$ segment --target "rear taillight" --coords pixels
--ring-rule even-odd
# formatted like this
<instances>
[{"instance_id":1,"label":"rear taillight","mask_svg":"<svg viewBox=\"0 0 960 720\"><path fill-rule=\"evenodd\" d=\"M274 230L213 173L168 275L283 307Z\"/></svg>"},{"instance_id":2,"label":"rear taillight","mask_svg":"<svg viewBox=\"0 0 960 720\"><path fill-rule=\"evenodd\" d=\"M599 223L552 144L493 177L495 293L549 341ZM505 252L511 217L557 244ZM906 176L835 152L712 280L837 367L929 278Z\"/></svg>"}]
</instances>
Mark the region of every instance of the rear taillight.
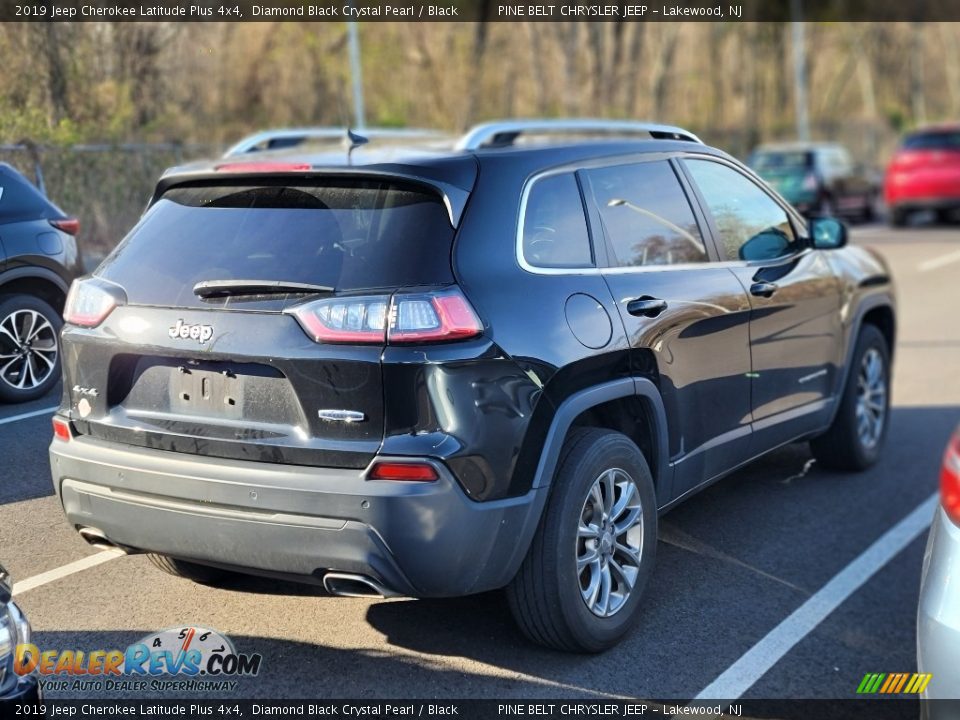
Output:
<instances>
[{"instance_id":1,"label":"rear taillight","mask_svg":"<svg viewBox=\"0 0 960 720\"><path fill-rule=\"evenodd\" d=\"M388 332L388 343L409 343L464 339L479 335L482 331L482 325L466 299L458 289L450 289L442 292L412 295L398 294L393 297Z\"/></svg>"},{"instance_id":2,"label":"rear taillight","mask_svg":"<svg viewBox=\"0 0 960 720\"><path fill-rule=\"evenodd\" d=\"M420 293L397 293L392 298L385 295L327 298L301 305L288 311L295 316L309 336L317 342L370 343L417 343L464 339L477 336L482 332L482 325L466 299L457 288L434 292Z\"/></svg>"},{"instance_id":3,"label":"rear taillight","mask_svg":"<svg viewBox=\"0 0 960 720\"><path fill-rule=\"evenodd\" d=\"M52 420L52 424L55 438L66 442L72 440L72 433L69 422L59 417L54 417Z\"/></svg>"},{"instance_id":4,"label":"rear taillight","mask_svg":"<svg viewBox=\"0 0 960 720\"><path fill-rule=\"evenodd\" d=\"M93 279L75 280L69 291L65 305L64 314L65 322L83 327L94 327L100 324L118 304L116 295L110 292Z\"/></svg>"},{"instance_id":5,"label":"rear taillight","mask_svg":"<svg viewBox=\"0 0 960 720\"><path fill-rule=\"evenodd\" d=\"M75 218L66 218L68 219L53 220L49 220L50 225L73 236L78 235L80 228L80 221Z\"/></svg>"},{"instance_id":6,"label":"rear taillight","mask_svg":"<svg viewBox=\"0 0 960 720\"><path fill-rule=\"evenodd\" d=\"M960 526L960 428L954 434L948 444L944 455L940 478L941 503L948 516Z\"/></svg>"},{"instance_id":7,"label":"rear taillight","mask_svg":"<svg viewBox=\"0 0 960 720\"><path fill-rule=\"evenodd\" d=\"M290 310L310 337L317 342L372 343L384 343L389 304L389 295L328 298L304 304Z\"/></svg>"},{"instance_id":8,"label":"rear taillight","mask_svg":"<svg viewBox=\"0 0 960 720\"><path fill-rule=\"evenodd\" d=\"M395 462L379 461L374 464L368 475L369 480L383 480L407 482L433 482L439 478L437 471L431 464L423 462Z\"/></svg>"}]
</instances>

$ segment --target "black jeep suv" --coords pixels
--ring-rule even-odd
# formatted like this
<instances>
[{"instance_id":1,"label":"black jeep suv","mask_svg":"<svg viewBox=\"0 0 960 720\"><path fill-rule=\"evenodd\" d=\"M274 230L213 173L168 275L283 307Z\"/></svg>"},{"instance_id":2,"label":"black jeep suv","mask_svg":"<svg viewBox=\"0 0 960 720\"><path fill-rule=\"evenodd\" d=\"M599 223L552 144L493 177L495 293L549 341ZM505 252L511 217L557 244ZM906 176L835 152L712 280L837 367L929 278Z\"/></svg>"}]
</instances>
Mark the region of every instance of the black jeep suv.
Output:
<instances>
[{"instance_id":1,"label":"black jeep suv","mask_svg":"<svg viewBox=\"0 0 960 720\"><path fill-rule=\"evenodd\" d=\"M380 153L370 144L347 156L281 156L183 169L165 174L143 219L91 277L72 286L63 334L65 390L50 451L54 485L70 521L91 544L147 552L166 571L204 582L229 569L320 582L337 595L457 596L505 587L516 619L529 638L560 649L597 651L615 644L636 618L655 557L658 514L747 462L785 443L808 439L822 465L858 471L877 461L887 427L894 302L888 269L870 251L845 246L845 228L834 219L805 220L744 166L683 130L658 125L529 122L482 125L449 150ZM606 136L573 138L581 130Z\"/></svg>"},{"instance_id":2,"label":"black jeep suv","mask_svg":"<svg viewBox=\"0 0 960 720\"><path fill-rule=\"evenodd\" d=\"M80 272L81 260L75 237L79 229L79 221L65 214L10 165L0 162L0 402L21 402L39 398L54 387L61 375L58 340L61 324L60 317L69 285Z\"/></svg>"}]
</instances>

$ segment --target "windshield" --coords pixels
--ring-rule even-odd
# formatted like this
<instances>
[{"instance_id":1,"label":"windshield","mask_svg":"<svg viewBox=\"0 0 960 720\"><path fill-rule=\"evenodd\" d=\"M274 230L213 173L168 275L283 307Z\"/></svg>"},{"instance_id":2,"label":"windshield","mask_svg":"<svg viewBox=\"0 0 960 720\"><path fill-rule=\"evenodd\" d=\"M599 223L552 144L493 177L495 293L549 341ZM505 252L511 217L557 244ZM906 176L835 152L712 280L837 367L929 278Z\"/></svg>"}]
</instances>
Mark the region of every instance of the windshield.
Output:
<instances>
[{"instance_id":1,"label":"windshield","mask_svg":"<svg viewBox=\"0 0 960 720\"><path fill-rule=\"evenodd\" d=\"M906 137L903 143L903 149L910 150L960 150L960 131L939 131L937 132L927 132L914 134Z\"/></svg>"},{"instance_id":2,"label":"windshield","mask_svg":"<svg viewBox=\"0 0 960 720\"><path fill-rule=\"evenodd\" d=\"M754 154L750 161L750 165L758 174L777 173L797 173L807 171L812 165L812 153L804 151L788 152L773 152L764 151Z\"/></svg>"},{"instance_id":3,"label":"windshield","mask_svg":"<svg viewBox=\"0 0 960 720\"><path fill-rule=\"evenodd\" d=\"M197 297L192 290L197 282L231 280L298 283L325 286L344 291L452 283L450 258L453 233L444 205L437 195L419 188L389 182L326 179L320 184L266 181L255 184L198 184L174 187L149 209L142 220L100 268L97 275L122 286L132 304L208 307L214 301Z\"/></svg>"}]
</instances>

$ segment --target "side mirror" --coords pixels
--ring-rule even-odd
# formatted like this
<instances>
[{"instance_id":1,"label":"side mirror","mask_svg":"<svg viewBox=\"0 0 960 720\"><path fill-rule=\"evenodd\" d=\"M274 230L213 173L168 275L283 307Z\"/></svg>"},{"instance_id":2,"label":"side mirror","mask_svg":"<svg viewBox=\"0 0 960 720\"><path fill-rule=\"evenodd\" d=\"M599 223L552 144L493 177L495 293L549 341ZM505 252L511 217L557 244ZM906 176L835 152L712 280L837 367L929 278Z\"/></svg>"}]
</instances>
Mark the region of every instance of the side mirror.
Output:
<instances>
[{"instance_id":1,"label":"side mirror","mask_svg":"<svg viewBox=\"0 0 960 720\"><path fill-rule=\"evenodd\" d=\"M841 248L847 244L847 229L844 223L832 217L811 218L808 223L812 246L817 249L827 250Z\"/></svg>"}]
</instances>

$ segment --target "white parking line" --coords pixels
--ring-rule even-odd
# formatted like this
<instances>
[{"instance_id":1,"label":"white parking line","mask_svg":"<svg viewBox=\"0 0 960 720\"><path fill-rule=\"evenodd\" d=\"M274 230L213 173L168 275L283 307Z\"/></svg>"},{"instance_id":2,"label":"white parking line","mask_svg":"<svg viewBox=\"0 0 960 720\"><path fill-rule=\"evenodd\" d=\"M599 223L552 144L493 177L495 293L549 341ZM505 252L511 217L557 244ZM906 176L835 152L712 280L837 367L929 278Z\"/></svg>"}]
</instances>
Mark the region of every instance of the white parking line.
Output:
<instances>
[{"instance_id":1,"label":"white parking line","mask_svg":"<svg viewBox=\"0 0 960 720\"><path fill-rule=\"evenodd\" d=\"M696 696L695 700L719 699L737 700L800 641L811 632L838 607L901 551L929 527L939 497L933 494L896 525L889 530L735 662Z\"/></svg>"},{"instance_id":2,"label":"white parking line","mask_svg":"<svg viewBox=\"0 0 960 720\"><path fill-rule=\"evenodd\" d=\"M5 418L0 418L0 425L14 422L46 414L52 414L57 408L57 406L50 407Z\"/></svg>"},{"instance_id":3,"label":"white parking line","mask_svg":"<svg viewBox=\"0 0 960 720\"><path fill-rule=\"evenodd\" d=\"M959 250L925 261L917 266L918 272L926 272L937 269L956 262L960 261L960 250Z\"/></svg>"},{"instance_id":4,"label":"white parking line","mask_svg":"<svg viewBox=\"0 0 960 720\"><path fill-rule=\"evenodd\" d=\"M13 595L17 596L34 589L76 573L96 566L119 557L123 557L124 553L118 550L105 550L57 568L39 574L15 583Z\"/></svg>"}]
</instances>

